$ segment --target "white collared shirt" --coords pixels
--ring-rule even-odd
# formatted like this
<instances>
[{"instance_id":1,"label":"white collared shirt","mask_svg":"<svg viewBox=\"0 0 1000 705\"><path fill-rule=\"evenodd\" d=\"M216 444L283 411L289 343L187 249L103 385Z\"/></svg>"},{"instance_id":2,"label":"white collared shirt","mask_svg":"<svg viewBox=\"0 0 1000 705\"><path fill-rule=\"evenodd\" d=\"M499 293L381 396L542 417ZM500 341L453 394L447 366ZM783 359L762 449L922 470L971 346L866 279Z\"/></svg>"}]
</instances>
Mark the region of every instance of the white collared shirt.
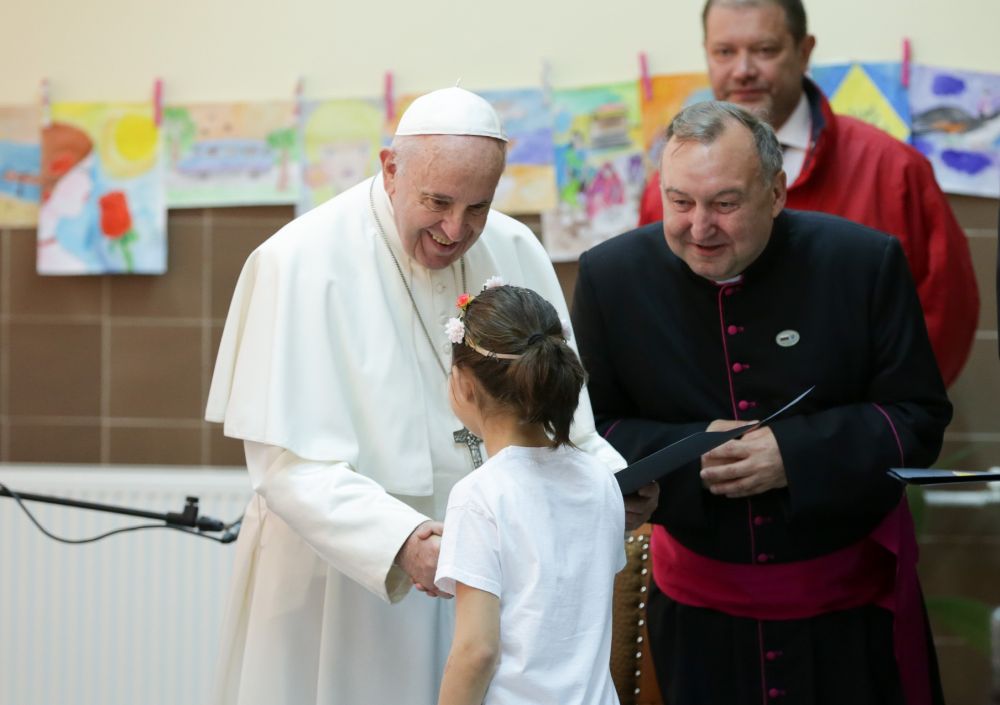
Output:
<instances>
[{"instance_id":1,"label":"white collared shirt","mask_svg":"<svg viewBox=\"0 0 1000 705\"><path fill-rule=\"evenodd\" d=\"M811 118L808 100L804 91L795 109L782 126L776 132L777 138L783 149L783 164L787 179L786 183L790 187L795 183L801 171L810 144L811 134Z\"/></svg>"}]
</instances>

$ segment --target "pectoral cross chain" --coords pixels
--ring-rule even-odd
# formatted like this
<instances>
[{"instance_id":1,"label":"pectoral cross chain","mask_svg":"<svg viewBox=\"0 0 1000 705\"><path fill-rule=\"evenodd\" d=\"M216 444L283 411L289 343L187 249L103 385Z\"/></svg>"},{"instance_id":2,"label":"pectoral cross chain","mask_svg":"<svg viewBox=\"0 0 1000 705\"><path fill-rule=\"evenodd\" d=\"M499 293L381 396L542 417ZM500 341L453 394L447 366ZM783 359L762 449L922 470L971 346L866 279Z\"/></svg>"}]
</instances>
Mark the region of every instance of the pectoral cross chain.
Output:
<instances>
[{"instance_id":1,"label":"pectoral cross chain","mask_svg":"<svg viewBox=\"0 0 1000 705\"><path fill-rule=\"evenodd\" d=\"M464 427L457 431L453 432L453 437L456 444L465 444L468 448L475 468L482 466L483 460L480 447L481 439Z\"/></svg>"}]
</instances>

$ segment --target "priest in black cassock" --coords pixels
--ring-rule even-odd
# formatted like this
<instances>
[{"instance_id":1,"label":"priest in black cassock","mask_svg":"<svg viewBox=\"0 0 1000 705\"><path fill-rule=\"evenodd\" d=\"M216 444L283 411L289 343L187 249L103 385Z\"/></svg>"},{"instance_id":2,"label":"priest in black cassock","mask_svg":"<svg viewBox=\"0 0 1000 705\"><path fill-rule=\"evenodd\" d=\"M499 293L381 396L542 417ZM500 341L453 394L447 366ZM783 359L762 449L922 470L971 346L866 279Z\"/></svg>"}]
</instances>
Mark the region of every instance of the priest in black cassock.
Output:
<instances>
[{"instance_id":1,"label":"priest in black cassock","mask_svg":"<svg viewBox=\"0 0 1000 705\"><path fill-rule=\"evenodd\" d=\"M767 124L730 103L702 103L684 110L670 125L661 164L664 221L619 236L590 250L581 257L572 317L600 431L631 462L696 431L725 429L767 416L808 387L816 387L789 415L726 444L663 480L651 547L655 582L647 605L651 650L664 698L669 705L734 704L926 705L943 702L937 665L916 573L916 539L901 485L885 474L891 466L927 466L935 460L952 412L928 339L915 288L900 244L894 238L832 216L784 210L785 182L779 145Z\"/></svg>"}]
</instances>

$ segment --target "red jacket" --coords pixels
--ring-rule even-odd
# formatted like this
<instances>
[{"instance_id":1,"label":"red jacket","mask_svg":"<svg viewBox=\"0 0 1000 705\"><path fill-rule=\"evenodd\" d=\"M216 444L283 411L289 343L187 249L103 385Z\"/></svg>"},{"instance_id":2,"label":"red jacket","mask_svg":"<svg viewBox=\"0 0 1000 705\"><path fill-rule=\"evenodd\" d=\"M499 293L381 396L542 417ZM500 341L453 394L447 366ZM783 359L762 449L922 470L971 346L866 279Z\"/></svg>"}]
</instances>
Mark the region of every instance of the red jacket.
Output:
<instances>
[{"instance_id":1,"label":"red jacket","mask_svg":"<svg viewBox=\"0 0 1000 705\"><path fill-rule=\"evenodd\" d=\"M817 87L806 78L804 87L812 110L812 139L799 178L789 187L786 208L819 211L841 216L897 237L901 242L918 290L932 346L945 384L949 385L957 378L970 352L978 320L979 298L967 240L936 181L930 163L916 150L872 126L850 117L835 115ZM646 187L640 206L640 226L662 220L663 213L658 174L653 175Z\"/></svg>"}]
</instances>

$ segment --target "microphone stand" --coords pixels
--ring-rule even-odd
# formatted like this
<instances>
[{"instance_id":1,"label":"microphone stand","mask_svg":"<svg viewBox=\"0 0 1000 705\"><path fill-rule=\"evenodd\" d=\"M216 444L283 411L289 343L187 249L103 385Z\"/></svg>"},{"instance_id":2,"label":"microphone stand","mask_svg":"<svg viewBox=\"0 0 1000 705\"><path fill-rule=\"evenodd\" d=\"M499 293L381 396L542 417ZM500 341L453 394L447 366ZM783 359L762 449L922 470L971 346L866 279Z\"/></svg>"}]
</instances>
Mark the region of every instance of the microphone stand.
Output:
<instances>
[{"instance_id":1,"label":"microphone stand","mask_svg":"<svg viewBox=\"0 0 1000 705\"><path fill-rule=\"evenodd\" d=\"M159 513L111 505L8 490L4 487L0 487L0 495L28 501L34 501L150 519L163 522L167 526L194 529L200 532L224 532L219 541L225 544L234 541L238 536L240 521L228 526L221 521L208 516L199 516L199 499L189 495L181 512Z\"/></svg>"}]
</instances>

